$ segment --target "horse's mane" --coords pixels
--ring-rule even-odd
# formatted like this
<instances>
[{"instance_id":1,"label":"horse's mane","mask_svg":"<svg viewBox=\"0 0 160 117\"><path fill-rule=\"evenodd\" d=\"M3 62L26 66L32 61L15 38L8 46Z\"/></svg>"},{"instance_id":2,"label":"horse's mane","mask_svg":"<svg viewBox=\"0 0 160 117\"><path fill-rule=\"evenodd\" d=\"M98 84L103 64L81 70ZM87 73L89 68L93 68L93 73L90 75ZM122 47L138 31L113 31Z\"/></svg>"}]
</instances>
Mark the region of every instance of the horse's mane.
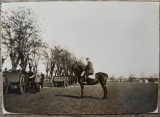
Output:
<instances>
[{"instance_id":1,"label":"horse's mane","mask_svg":"<svg viewBox=\"0 0 160 117\"><path fill-rule=\"evenodd\" d=\"M84 64L81 62L76 62L73 66L75 71L77 75L81 75L81 74L85 69L85 64Z\"/></svg>"},{"instance_id":2,"label":"horse's mane","mask_svg":"<svg viewBox=\"0 0 160 117\"><path fill-rule=\"evenodd\" d=\"M78 62L78 66L84 71L86 66L85 65L84 63L80 62Z\"/></svg>"}]
</instances>

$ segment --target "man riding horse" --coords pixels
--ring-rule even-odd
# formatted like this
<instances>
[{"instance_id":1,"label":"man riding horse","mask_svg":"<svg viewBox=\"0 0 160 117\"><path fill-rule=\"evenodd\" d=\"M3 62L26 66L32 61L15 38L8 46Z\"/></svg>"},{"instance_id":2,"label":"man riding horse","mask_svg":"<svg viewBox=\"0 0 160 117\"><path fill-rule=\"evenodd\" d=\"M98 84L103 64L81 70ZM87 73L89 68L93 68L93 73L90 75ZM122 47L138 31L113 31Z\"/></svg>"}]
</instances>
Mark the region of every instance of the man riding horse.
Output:
<instances>
[{"instance_id":1,"label":"man riding horse","mask_svg":"<svg viewBox=\"0 0 160 117\"><path fill-rule=\"evenodd\" d=\"M83 83L86 84L86 79L90 76L88 75L93 75L94 73L93 65L91 61L90 62L90 58L86 58L87 64L85 68L85 71L83 77Z\"/></svg>"},{"instance_id":2,"label":"man riding horse","mask_svg":"<svg viewBox=\"0 0 160 117\"><path fill-rule=\"evenodd\" d=\"M101 72L99 72L95 73L95 77L93 80L92 78L88 78L88 76L93 74L93 72L94 74L93 65L89 58L86 58L87 62L88 62L86 66L81 62L77 62L77 60L72 66L72 68L75 74L78 79L78 83L80 84L81 88L81 97L83 97L84 91L84 85L96 85L98 83L100 83L101 87L102 85L104 96L103 94L103 99L106 99L107 97L107 85L106 87L107 82L108 74ZM87 83L85 84L84 83L84 79ZM84 74L83 76L81 75Z\"/></svg>"}]
</instances>

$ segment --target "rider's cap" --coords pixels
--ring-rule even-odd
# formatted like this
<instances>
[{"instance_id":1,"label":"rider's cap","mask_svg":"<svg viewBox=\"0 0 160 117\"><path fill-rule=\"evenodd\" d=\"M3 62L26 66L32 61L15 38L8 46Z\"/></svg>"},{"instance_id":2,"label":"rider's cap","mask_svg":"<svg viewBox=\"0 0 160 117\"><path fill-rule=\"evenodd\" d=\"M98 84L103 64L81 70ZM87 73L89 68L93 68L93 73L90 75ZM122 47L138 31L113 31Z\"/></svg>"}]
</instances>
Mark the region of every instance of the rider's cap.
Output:
<instances>
[{"instance_id":1,"label":"rider's cap","mask_svg":"<svg viewBox=\"0 0 160 117\"><path fill-rule=\"evenodd\" d=\"M86 58L86 60L90 60L90 58Z\"/></svg>"}]
</instances>

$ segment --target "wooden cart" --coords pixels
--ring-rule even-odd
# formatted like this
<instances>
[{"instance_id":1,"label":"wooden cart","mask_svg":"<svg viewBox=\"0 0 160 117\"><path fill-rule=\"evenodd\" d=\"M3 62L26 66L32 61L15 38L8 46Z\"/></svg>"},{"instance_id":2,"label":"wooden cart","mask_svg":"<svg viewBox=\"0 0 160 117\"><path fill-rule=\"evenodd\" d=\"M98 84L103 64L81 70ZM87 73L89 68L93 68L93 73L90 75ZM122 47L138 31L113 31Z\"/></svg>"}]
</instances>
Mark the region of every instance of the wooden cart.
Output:
<instances>
[{"instance_id":1,"label":"wooden cart","mask_svg":"<svg viewBox=\"0 0 160 117\"><path fill-rule=\"evenodd\" d=\"M55 87L64 86L62 87L67 87L69 85L68 82L68 77L62 76L54 76L53 81L53 86Z\"/></svg>"},{"instance_id":2,"label":"wooden cart","mask_svg":"<svg viewBox=\"0 0 160 117\"><path fill-rule=\"evenodd\" d=\"M27 84L28 80L27 82L28 79L25 77L24 73L23 75L20 71L6 71L4 72L3 73L3 94L7 94L9 89L13 89L14 88L18 89L21 94L24 94L26 91Z\"/></svg>"}]
</instances>

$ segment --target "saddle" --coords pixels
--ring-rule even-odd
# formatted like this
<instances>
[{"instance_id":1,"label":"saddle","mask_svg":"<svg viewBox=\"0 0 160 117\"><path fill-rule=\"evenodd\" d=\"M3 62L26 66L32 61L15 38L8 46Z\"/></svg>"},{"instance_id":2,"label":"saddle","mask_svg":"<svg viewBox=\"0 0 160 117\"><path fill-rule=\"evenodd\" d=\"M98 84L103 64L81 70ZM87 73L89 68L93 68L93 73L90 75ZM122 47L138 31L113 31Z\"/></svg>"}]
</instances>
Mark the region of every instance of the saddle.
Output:
<instances>
[{"instance_id":1,"label":"saddle","mask_svg":"<svg viewBox=\"0 0 160 117\"><path fill-rule=\"evenodd\" d=\"M95 79L95 72L93 75L89 75L89 77L87 78L94 79Z\"/></svg>"},{"instance_id":2,"label":"saddle","mask_svg":"<svg viewBox=\"0 0 160 117\"><path fill-rule=\"evenodd\" d=\"M88 78L91 79L95 79L95 72L93 75L88 75L90 76L85 78L88 79ZM82 72L81 76L84 76L84 72Z\"/></svg>"},{"instance_id":3,"label":"saddle","mask_svg":"<svg viewBox=\"0 0 160 117\"><path fill-rule=\"evenodd\" d=\"M95 78L95 74L91 75L88 76L90 77L86 77L86 82L82 82L86 85L94 85L98 83L99 81Z\"/></svg>"}]
</instances>

